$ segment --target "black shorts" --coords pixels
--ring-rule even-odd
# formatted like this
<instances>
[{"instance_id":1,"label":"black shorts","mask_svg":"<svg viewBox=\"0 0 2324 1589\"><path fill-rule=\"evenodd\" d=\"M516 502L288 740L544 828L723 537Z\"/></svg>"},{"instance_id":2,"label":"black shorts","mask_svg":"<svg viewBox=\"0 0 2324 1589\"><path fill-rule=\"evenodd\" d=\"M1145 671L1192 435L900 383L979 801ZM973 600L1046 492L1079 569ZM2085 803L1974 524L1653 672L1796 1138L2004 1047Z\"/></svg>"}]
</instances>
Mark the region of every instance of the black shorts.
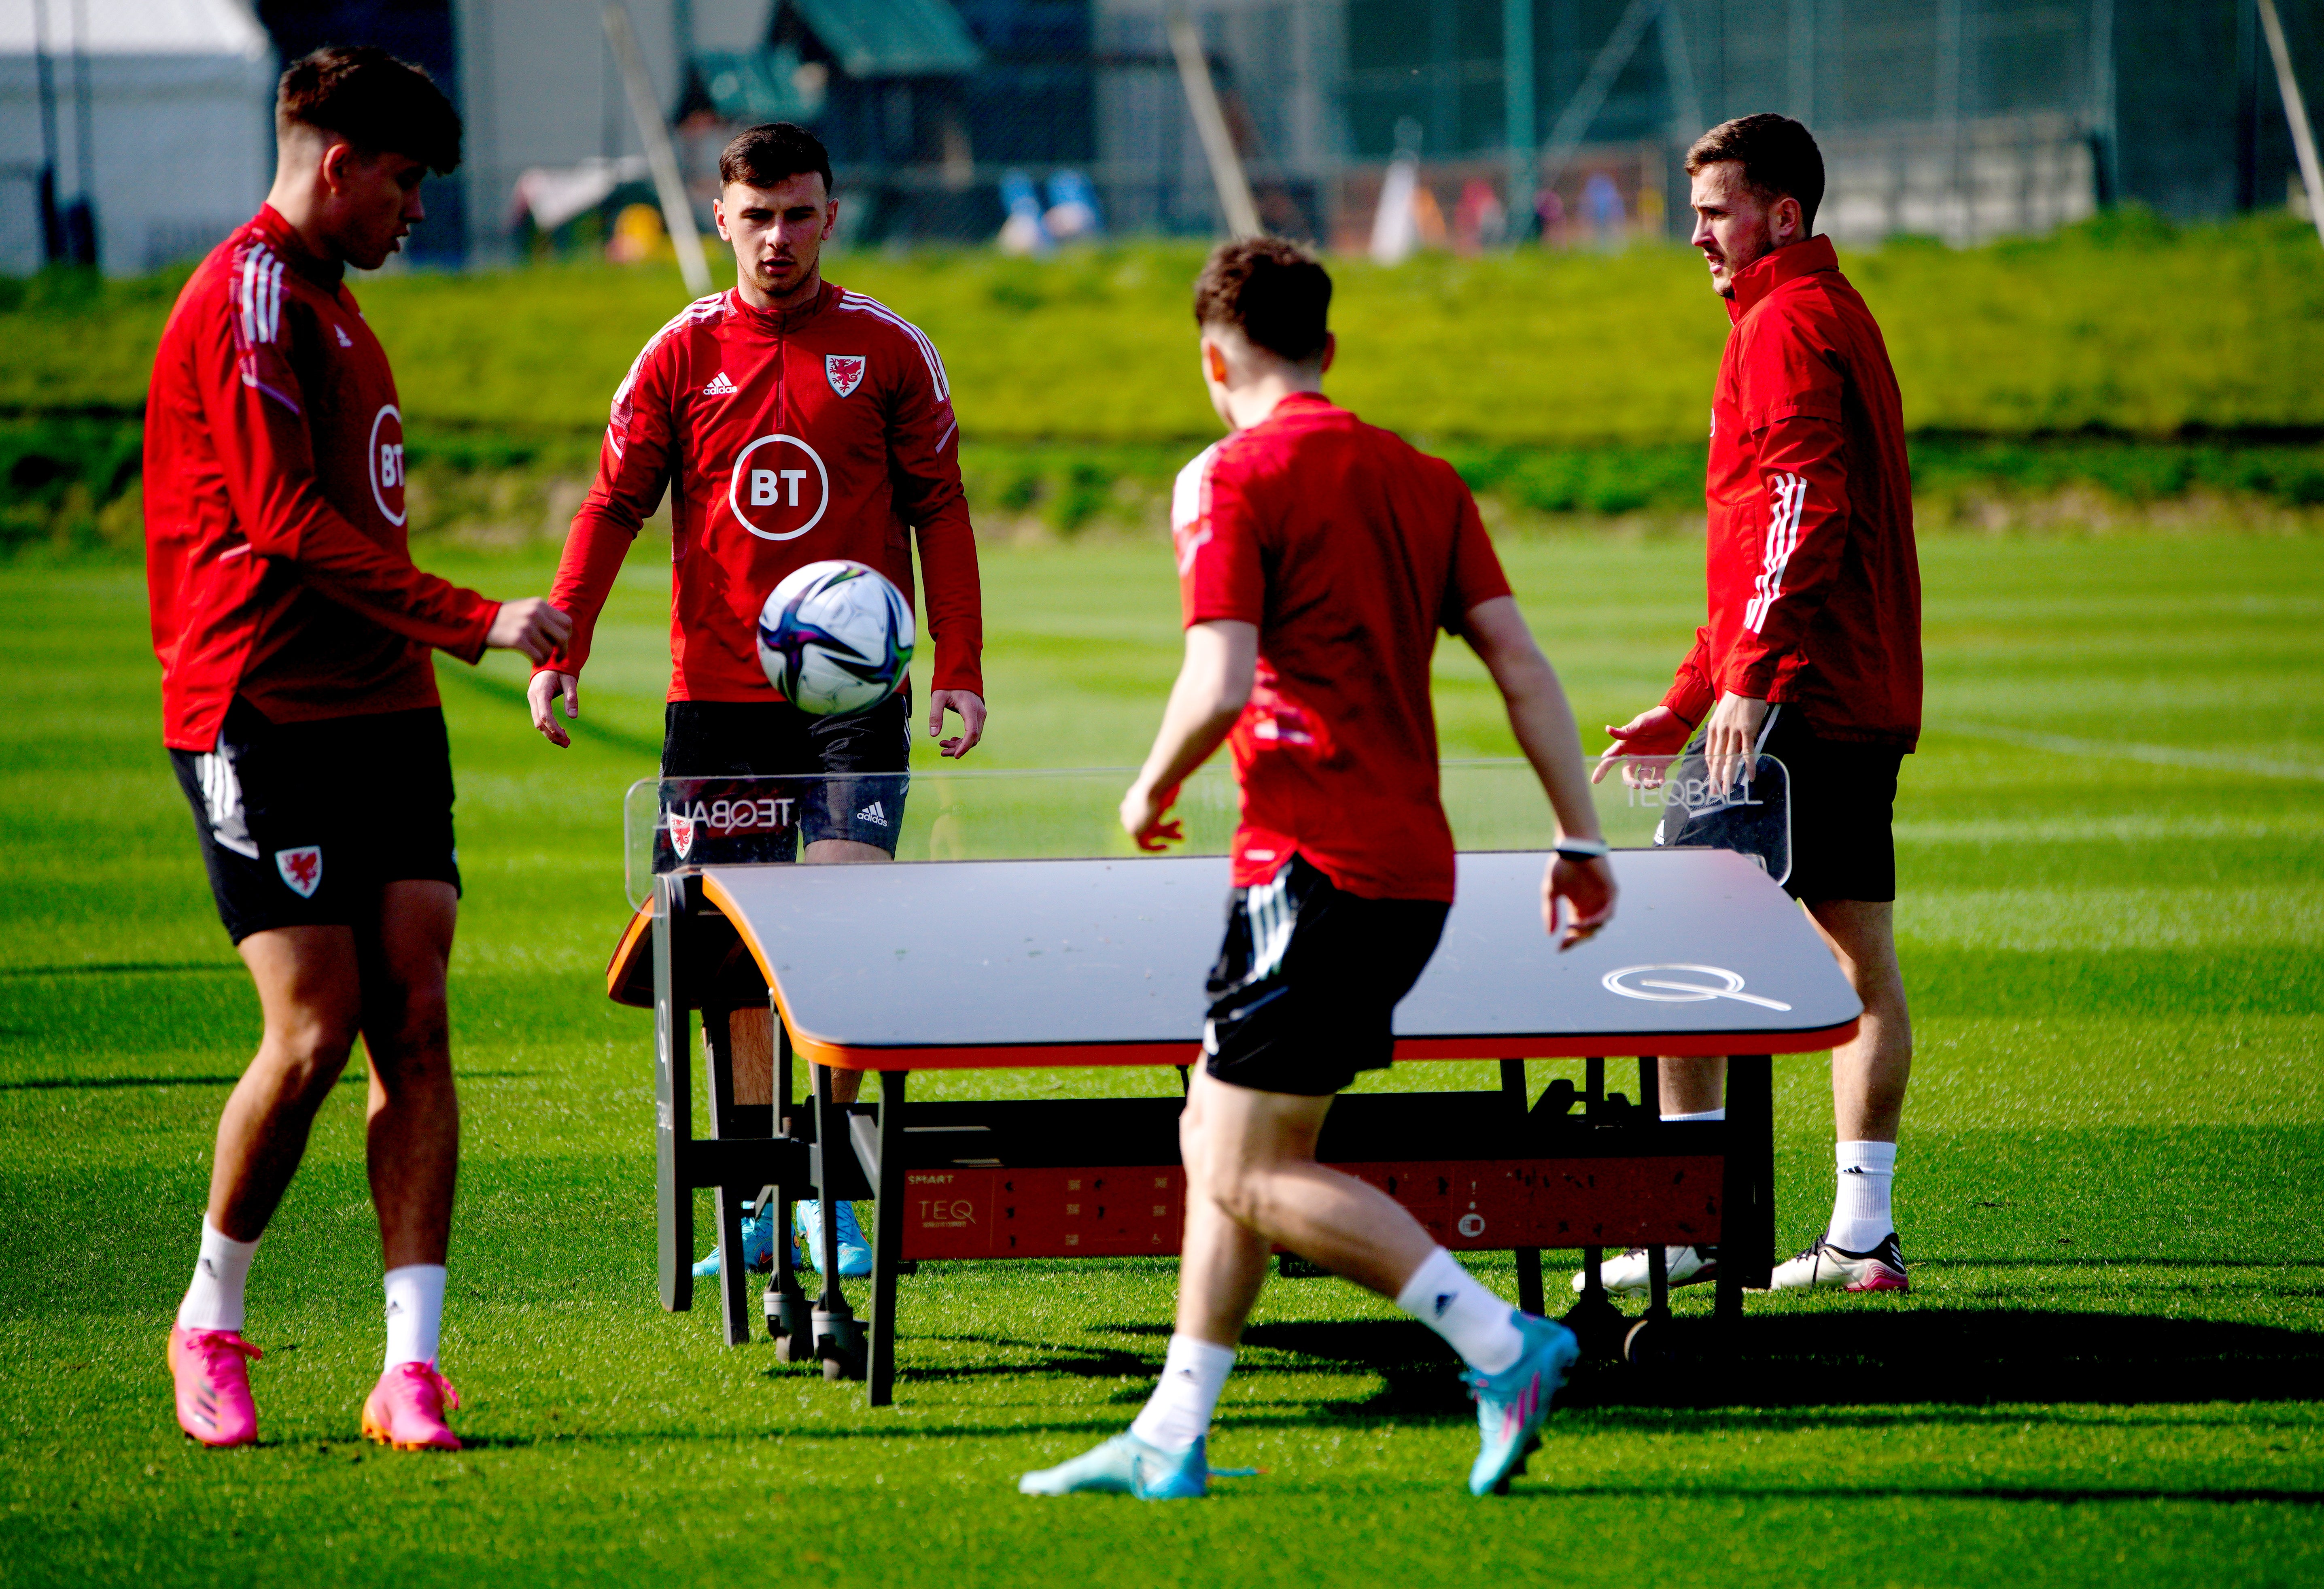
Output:
<instances>
[{"instance_id":1,"label":"black shorts","mask_svg":"<svg viewBox=\"0 0 2324 1589\"><path fill-rule=\"evenodd\" d=\"M863 774L859 777L833 777L819 798L802 802L798 831L806 843L837 838L876 845L893 855L900 835L908 780L912 702L908 689L899 689L872 709L846 716L817 716L785 702L671 702L667 704L661 771L664 778L714 778Z\"/></svg>"},{"instance_id":2,"label":"black shorts","mask_svg":"<svg viewBox=\"0 0 2324 1589\"><path fill-rule=\"evenodd\" d=\"M1206 1068L1214 1079L1254 1090L1323 1097L1343 1090L1360 1071L1387 1067L1393 1060L1392 1011L1420 976L1441 937L1450 906L1437 901L1369 899L1342 891L1305 857L1295 854L1268 883L1234 890L1229 900L1224 944L1206 986L1212 1001L1204 1033Z\"/></svg>"},{"instance_id":3,"label":"black shorts","mask_svg":"<svg viewBox=\"0 0 2324 1589\"><path fill-rule=\"evenodd\" d=\"M178 779L190 805L219 917L235 944L258 931L302 925L355 925L371 918L381 886L400 880L435 880L460 886L452 817L455 795L444 719L438 707L276 725L239 697L231 704L213 752L171 751Z\"/></svg>"},{"instance_id":4,"label":"black shorts","mask_svg":"<svg viewBox=\"0 0 2324 1589\"><path fill-rule=\"evenodd\" d=\"M1784 763L1791 805L1792 870L1784 889L1794 898L1812 904L1829 900L1893 901L1896 895L1893 810L1903 750L1894 745L1819 738L1798 709L1777 704L1769 710L1774 720L1762 735L1761 751Z\"/></svg>"}]
</instances>

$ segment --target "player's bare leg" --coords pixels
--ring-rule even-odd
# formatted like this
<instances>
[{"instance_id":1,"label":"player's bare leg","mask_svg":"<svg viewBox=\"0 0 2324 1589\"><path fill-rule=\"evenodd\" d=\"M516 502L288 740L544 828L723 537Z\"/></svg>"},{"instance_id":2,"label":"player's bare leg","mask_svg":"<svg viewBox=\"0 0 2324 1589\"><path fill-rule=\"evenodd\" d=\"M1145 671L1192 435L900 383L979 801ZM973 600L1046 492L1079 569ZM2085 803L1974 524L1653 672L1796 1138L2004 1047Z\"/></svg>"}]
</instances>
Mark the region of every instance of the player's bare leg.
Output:
<instances>
[{"instance_id":1,"label":"player's bare leg","mask_svg":"<svg viewBox=\"0 0 2324 1589\"><path fill-rule=\"evenodd\" d=\"M1893 901L1829 900L1809 905L1809 914L1865 1010L1856 1037L1833 1049L1831 1069L1839 1180L1833 1215L1822 1239L1777 1270L1777 1289L1812 1284L1845 1284L1856 1289L1900 1289L1905 1282L1901 1257L1894 1249L1889 1200L1898 1131L1911 1070L1912 1046L1908 1002L1895 946ZM1723 1116L1726 1058L1663 1057L1659 1062L1659 1105L1663 1119ZM1667 1271L1674 1283L1712 1278L1716 1261L1702 1249L1666 1248ZM1645 1255L1639 1251L1609 1261L1603 1273L1609 1289L1641 1290L1646 1288Z\"/></svg>"},{"instance_id":2,"label":"player's bare leg","mask_svg":"<svg viewBox=\"0 0 2324 1589\"><path fill-rule=\"evenodd\" d=\"M1245 1321L1261 1289L1270 1245L1280 1245L1390 1298L1444 1337L1467 1363L1480 1409L1480 1454L1469 1479L1474 1494L1498 1490L1520 1468L1577 1346L1563 1326L1522 1315L1474 1280L1403 1207L1378 1188L1315 1162L1315 1143L1333 1099L1257 1091L1223 1083L1197 1068L1179 1126L1187 1188L1178 1308L1159 1384L1127 1433L1058 1467L1023 1476L1019 1488L1028 1494L1122 1490L1148 1500L1200 1496L1207 1487L1206 1435Z\"/></svg>"},{"instance_id":3,"label":"player's bare leg","mask_svg":"<svg viewBox=\"0 0 2324 1589\"><path fill-rule=\"evenodd\" d=\"M1809 906L1810 916L1865 1008L1858 1036L1832 1050L1832 1086L1837 1134L1840 1140L1895 1143L1911 1068L1912 1049L1909 1012L1894 938L1892 901L1832 901ZM1660 1108L1665 1117L1716 1111L1724 1107L1726 1058L1663 1057L1659 1062Z\"/></svg>"},{"instance_id":4,"label":"player's bare leg","mask_svg":"<svg viewBox=\"0 0 2324 1589\"><path fill-rule=\"evenodd\" d=\"M1910 1014L1894 943L1893 902L1834 900L1813 903L1809 912L1865 1008L1857 1036L1833 1051L1832 1079L1837 1140L1837 1188L1827 1232L1803 1251L1776 1268L1770 1284L1779 1289L1835 1286L1855 1292L1909 1290L1909 1278L1898 1243L1891 1205L1897 1135L1911 1067Z\"/></svg>"},{"instance_id":5,"label":"player's bare leg","mask_svg":"<svg viewBox=\"0 0 2324 1589\"><path fill-rule=\"evenodd\" d=\"M384 1255L387 1336L384 1369L363 1409L362 1429L369 1438L403 1449L459 1449L444 1415L459 1399L437 1366L450 1222L457 1176L459 1111L449 1052L445 978L456 925L457 894L452 884L431 879L391 882L382 891L376 916L357 937L364 993L363 1034L370 1064L366 1125L367 1169Z\"/></svg>"},{"instance_id":6,"label":"player's bare leg","mask_svg":"<svg viewBox=\"0 0 2324 1589\"><path fill-rule=\"evenodd\" d=\"M1912 1043L1908 1004L1894 938L1894 902L1835 900L1811 905L1810 914L1865 1008L1857 1037L1832 1050L1832 1083L1837 1131L1840 1140L1895 1143L1911 1070Z\"/></svg>"},{"instance_id":7,"label":"player's bare leg","mask_svg":"<svg viewBox=\"0 0 2324 1589\"><path fill-rule=\"evenodd\" d=\"M239 948L260 994L264 1027L260 1048L231 1095L219 1121L209 1197L195 1271L171 1331L169 1351L179 1424L190 1437L212 1446L243 1446L257 1439L257 1421L246 1367L259 1351L243 1340L245 1283L258 1243L302 1156L315 1115L344 1069L359 1022L357 958L352 932L343 927L308 926L272 929L245 937Z\"/></svg>"},{"instance_id":8,"label":"player's bare leg","mask_svg":"<svg viewBox=\"0 0 2324 1589\"><path fill-rule=\"evenodd\" d=\"M250 935L239 947L260 994L264 1027L260 1050L232 1094L219 1122L202 1263L180 1315L180 1332L237 1334L243 1317L242 1284L251 1254L303 1157L315 1116L339 1079L359 1031L372 1060L365 1152L388 1278L391 1372L402 1363L425 1366L425 1427L399 1427L402 1445L445 1444L451 1437L440 1425L444 1388L433 1370L457 1152L458 1119L448 1052L444 980L456 913L456 895L448 882L405 880L383 889L377 920L361 933L338 926L283 928Z\"/></svg>"},{"instance_id":9,"label":"player's bare leg","mask_svg":"<svg viewBox=\"0 0 2324 1589\"><path fill-rule=\"evenodd\" d=\"M429 880L407 880L384 886L377 922L360 938L364 1039L370 1064L366 1129L367 1169L387 1269L445 1263L457 1173L459 1111L449 1052L446 977L456 922L457 895L450 883Z\"/></svg>"},{"instance_id":10,"label":"player's bare leg","mask_svg":"<svg viewBox=\"0 0 2324 1589\"><path fill-rule=\"evenodd\" d=\"M1707 1115L1724 1109L1727 1065L1725 1057L1665 1057L1658 1059L1658 1099L1660 1113L1666 1118L1686 1115Z\"/></svg>"},{"instance_id":11,"label":"player's bare leg","mask_svg":"<svg viewBox=\"0 0 2324 1589\"><path fill-rule=\"evenodd\" d=\"M1280 1245L1383 1296L1393 1298L1437 1245L1405 1208L1374 1187L1315 1162L1315 1144L1333 1099L1262 1092L1222 1083L1197 1067L1179 1127L1189 1206L1177 1317L1178 1330L1223 1346L1233 1346L1259 1288L1269 1243Z\"/></svg>"},{"instance_id":12,"label":"player's bare leg","mask_svg":"<svg viewBox=\"0 0 2324 1589\"><path fill-rule=\"evenodd\" d=\"M354 933L342 926L304 926L275 928L250 935L237 947L259 993L263 1025L260 1049L228 1098L219 1122L208 1210L210 1226L238 1243L258 1241L303 1156L314 1116L337 1085L361 1025L360 970Z\"/></svg>"}]
</instances>

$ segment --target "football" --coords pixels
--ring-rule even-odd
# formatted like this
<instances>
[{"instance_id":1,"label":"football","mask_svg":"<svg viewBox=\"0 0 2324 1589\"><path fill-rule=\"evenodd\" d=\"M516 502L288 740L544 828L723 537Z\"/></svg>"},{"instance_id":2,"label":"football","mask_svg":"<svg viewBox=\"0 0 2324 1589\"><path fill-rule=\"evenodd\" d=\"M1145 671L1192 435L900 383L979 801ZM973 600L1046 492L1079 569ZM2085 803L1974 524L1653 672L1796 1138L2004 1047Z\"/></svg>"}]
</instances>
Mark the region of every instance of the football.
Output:
<instances>
[{"instance_id":1,"label":"football","mask_svg":"<svg viewBox=\"0 0 2324 1589\"><path fill-rule=\"evenodd\" d=\"M911 613L899 589L878 571L855 560L832 559L805 565L781 580L764 602L757 630L758 656L771 685L784 699L816 716L841 716L862 712L878 705L904 683L916 641Z\"/></svg>"}]
</instances>

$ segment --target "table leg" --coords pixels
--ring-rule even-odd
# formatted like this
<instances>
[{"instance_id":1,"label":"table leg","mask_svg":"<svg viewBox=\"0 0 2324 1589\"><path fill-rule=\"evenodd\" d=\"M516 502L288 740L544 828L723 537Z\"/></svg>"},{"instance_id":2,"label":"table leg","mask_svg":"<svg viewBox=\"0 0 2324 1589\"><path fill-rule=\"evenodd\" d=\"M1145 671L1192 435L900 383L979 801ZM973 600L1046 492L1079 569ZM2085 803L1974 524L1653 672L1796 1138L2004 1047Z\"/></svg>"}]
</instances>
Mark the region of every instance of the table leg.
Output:
<instances>
[{"instance_id":1,"label":"table leg","mask_svg":"<svg viewBox=\"0 0 2324 1589\"><path fill-rule=\"evenodd\" d=\"M657 1271L660 1301L667 1311L685 1311L692 1306L693 1194L681 1173L680 1161L691 1135L690 1066L687 1062L689 1018L681 986L680 961L673 940L678 932L684 903L684 882L665 877L655 880L658 900L651 937L655 992L655 1110Z\"/></svg>"},{"instance_id":2,"label":"table leg","mask_svg":"<svg viewBox=\"0 0 2324 1589\"><path fill-rule=\"evenodd\" d=\"M1776 1240L1771 1056L1746 1055L1730 1058L1728 1084L1730 1122L1740 1115L1739 1140L1747 1159L1750 1198L1746 1214L1743 1282L1748 1289L1766 1289L1771 1281Z\"/></svg>"},{"instance_id":3,"label":"table leg","mask_svg":"<svg viewBox=\"0 0 2324 1589\"><path fill-rule=\"evenodd\" d=\"M1771 1278L1775 1244L1772 1064L1769 1055L1729 1057L1727 1086L1726 1152L1721 1199L1720 1265L1714 1315L1729 1326L1740 1319L1744 1289L1766 1289Z\"/></svg>"},{"instance_id":4,"label":"table leg","mask_svg":"<svg viewBox=\"0 0 2324 1589\"><path fill-rule=\"evenodd\" d=\"M742 1206L750 1195L747 1187L721 1186L714 1189L715 1233L721 1261L719 1283L722 1319L728 1345L746 1344L751 1337L746 1293L747 1272L741 1231ZM730 1011L706 1008L701 1012L712 1138L724 1138L736 1134L732 1113L734 1100Z\"/></svg>"},{"instance_id":5,"label":"table leg","mask_svg":"<svg viewBox=\"0 0 2324 1589\"><path fill-rule=\"evenodd\" d=\"M1541 1316L1545 1306L1543 1280L1542 1250L1536 1246L1514 1249L1518 1308L1526 1313ZM1504 1099L1512 1106L1521 1121L1526 1116L1529 1090L1523 1059L1502 1059L1499 1063L1500 1087Z\"/></svg>"},{"instance_id":6,"label":"table leg","mask_svg":"<svg viewBox=\"0 0 2324 1589\"><path fill-rule=\"evenodd\" d=\"M807 1362L814 1357L815 1346L810 1305L798 1281L793 1257L794 1204L798 1187L778 1183L761 1209L761 1219L774 1219L774 1269L764 1295L764 1311L770 1335L776 1341L778 1359L786 1362ZM776 1137L791 1138L801 1135L794 1090L793 1051L788 1034L770 995L770 1018L776 1045L772 1095Z\"/></svg>"},{"instance_id":7,"label":"table leg","mask_svg":"<svg viewBox=\"0 0 2324 1589\"><path fill-rule=\"evenodd\" d=\"M1517 1275L1517 1306L1521 1311L1538 1316L1545 1315L1545 1300L1542 1249L1537 1247L1523 1247L1514 1250Z\"/></svg>"},{"instance_id":8,"label":"table leg","mask_svg":"<svg viewBox=\"0 0 2324 1589\"><path fill-rule=\"evenodd\" d=\"M1585 1350L1596 1353L1610 1352L1619 1345L1625 1324L1619 1309L1610 1301L1602 1281L1603 1248L1592 1246L1582 1249L1583 1288L1579 1299L1563 1316L1563 1322L1579 1336ZM1582 1100L1584 1121L1591 1124L1601 1123L1605 1106L1605 1061L1601 1056L1585 1058L1585 1078Z\"/></svg>"},{"instance_id":9,"label":"table leg","mask_svg":"<svg viewBox=\"0 0 2324 1589\"><path fill-rule=\"evenodd\" d=\"M897 1293L905 1197L905 1150L902 1139L907 1074L901 1071L880 1072L881 1094L878 1114L878 1162L873 1168L875 1207L872 1292L867 1372L870 1406L880 1407L892 1403L895 1346L898 1335Z\"/></svg>"},{"instance_id":10,"label":"table leg","mask_svg":"<svg viewBox=\"0 0 2324 1589\"><path fill-rule=\"evenodd\" d=\"M832 1098L829 1070L811 1064L817 1149L823 1164L823 1183L816 1188L822 1209L819 1257L824 1285L812 1316L816 1355L822 1360L825 1379L859 1378L862 1372L862 1331L846 1301L839 1277L837 1224L830 1193L837 1176L835 1156L853 1151L846 1111Z\"/></svg>"},{"instance_id":11,"label":"table leg","mask_svg":"<svg viewBox=\"0 0 2324 1589\"><path fill-rule=\"evenodd\" d=\"M1649 1305L1644 1319L1658 1326L1668 1324L1670 1315L1666 1248L1657 1243L1648 1248ZM1639 1056L1639 1099L1646 1119L1659 1127L1661 1117L1659 1104L1659 1058L1653 1056Z\"/></svg>"}]
</instances>

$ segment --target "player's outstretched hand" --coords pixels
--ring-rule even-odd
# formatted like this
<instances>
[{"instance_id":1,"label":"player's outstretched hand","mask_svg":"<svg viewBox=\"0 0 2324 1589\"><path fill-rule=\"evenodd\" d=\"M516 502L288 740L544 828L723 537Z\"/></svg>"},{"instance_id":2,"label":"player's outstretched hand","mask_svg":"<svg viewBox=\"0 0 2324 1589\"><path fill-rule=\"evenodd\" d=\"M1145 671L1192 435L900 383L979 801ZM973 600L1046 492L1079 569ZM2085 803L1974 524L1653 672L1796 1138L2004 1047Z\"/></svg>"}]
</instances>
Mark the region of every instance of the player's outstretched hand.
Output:
<instances>
[{"instance_id":1,"label":"player's outstretched hand","mask_svg":"<svg viewBox=\"0 0 2324 1589\"><path fill-rule=\"evenodd\" d=\"M1628 757L1674 755L1683 748L1692 729L1687 723L1667 706L1656 705L1620 726L1607 725L1605 731L1614 742L1592 768L1591 783L1600 783L1617 761ZM1625 766L1626 781L1635 784L1636 767Z\"/></svg>"},{"instance_id":2,"label":"player's outstretched hand","mask_svg":"<svg viewBox=\"0 0 2324 1589\"><path fill-rule=\"evenodd\" d=\"M501 604L488 632L486 647L519 651L536 664L546 661L569 637L573 624L568 615L544 598L524 598Z\"/></svg>"},{"instance_id":3,"label":"player's outstretched hand","mask_svg":"<svg viewBox=\"0 0 2324 1589\"><path fill-rule=\"evenodd\" d=\"M1142 851L1159 854L1171 844L1184 840L1183 822L1167 817L1181 790L1176 784L1157 792L1141 782L1133 785L1123 799L1120 809L1120 822Z\"/></svg>"},{"instance_id":4,"label":"player's outstretched hand","mask_svg":"<svg viewBox=\"0 0 2324 1589\"><path fill-rule=\"evenodd\" d=\"M1609 862L1603 857L1574 861L1562 856L1554 858L1544 878L1544 920L1545 932L1557 939L1561 953L1589 938L1608 923L1614 914L1617 888Z\"/></svg>"},{"instance_id":5,"label":"player's outstretched hand","mask_svg":"<svg viewBox=\"0 0 2324 1589\"><path fill-rule=\"evenodd\" d=\"M985 703L978 694L965 690L931 690L928 731L932 738L942 733L944 713L948 708L960 716L964 731L955 736L938 741L941 755L956 760L964 756L980 741L987 715Z\"/></svg>"},{"instance_id":6,"label":"player's outstretched hand","mask_svg":"<svg viewBox=\"0 0 2324 1589\"><path fill-rule=\"evenodd\" d=\"M570 737L564 726L554 719L553 704L561 694L565 717L569 721L578 719L577 675L545 670L534 674L528 688L528 699L534 727L553 744L562 749L569 746Z\"/></svg>"}]
</instances>

